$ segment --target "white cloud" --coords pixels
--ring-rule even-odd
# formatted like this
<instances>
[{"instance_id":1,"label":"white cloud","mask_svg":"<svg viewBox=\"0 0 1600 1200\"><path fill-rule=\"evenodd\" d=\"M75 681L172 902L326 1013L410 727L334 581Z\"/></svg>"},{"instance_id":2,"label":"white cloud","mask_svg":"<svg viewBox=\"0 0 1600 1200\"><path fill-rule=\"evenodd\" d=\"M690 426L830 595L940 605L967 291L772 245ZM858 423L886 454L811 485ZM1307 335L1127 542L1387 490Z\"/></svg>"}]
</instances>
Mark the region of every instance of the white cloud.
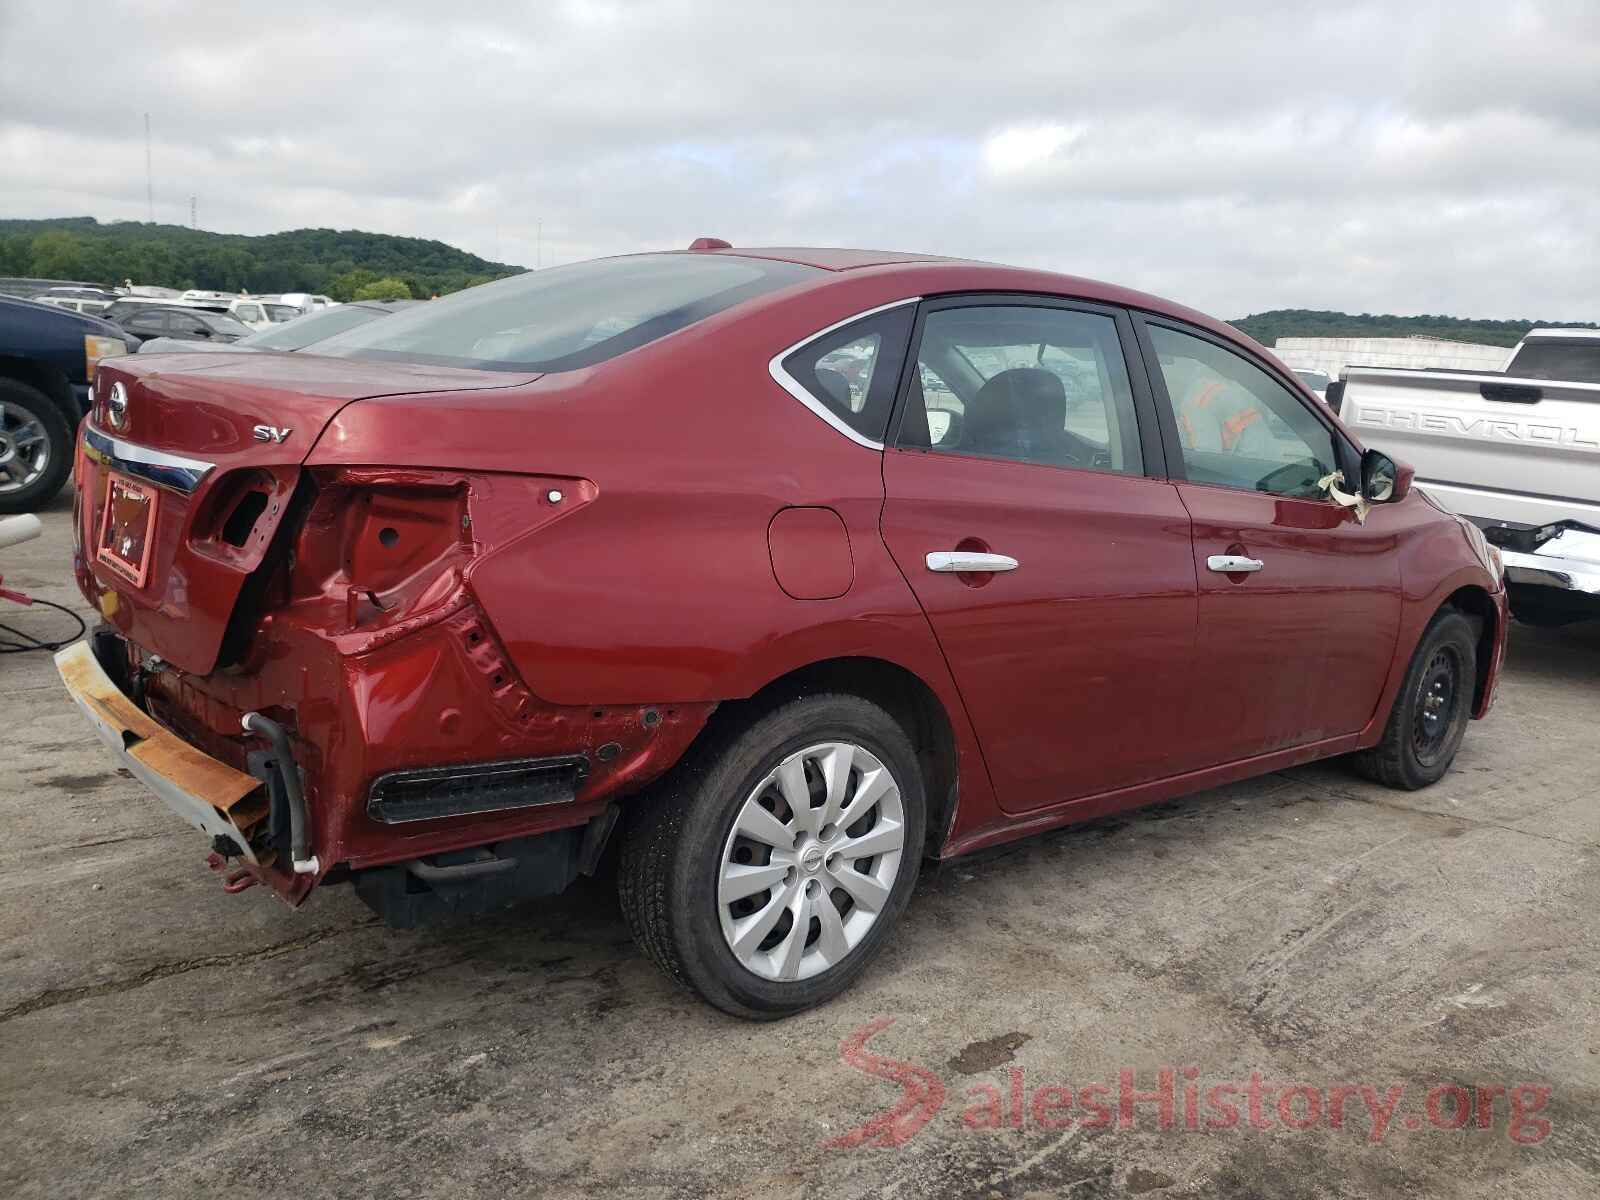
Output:
<instances>
[{"instance_id":1,"label":"white cloud","mask_svg":"<svg viewBox=\"0 0 1600 1200\"><path fill-rule=\"evenodd\" d=\"M1063 149L1082 136L1082 130L1058 124L1013 126L994 133L983 143L983 157L988 169L997 174L1011 174L1038 167L1052 159Z\"/></svg>"},{"instance_id":2,"label":"white cloud","mask_svg":"<svg viewBox=\"0 0 1600 1200\"><path fill-rule=\"evenodd\" d=\"M533 264L541 226L544 262L679 244L706 233L739 242L877 245L1020 263L1127 282L1226 316L1277 306L1595 319L1600 233L1600 5L1584 0L1257 1L1205 4L924 1L916 7L813 0L802 9L732 0L440 6L430 0L370 4L278 0L269 21L231 5L173 0L0 5L0 216L145 217L143 112L151 112L158 219L183 222L195 193L203 227L252 233L310 224L432 236L490 256Z\"/></svg>"}]
</instances>

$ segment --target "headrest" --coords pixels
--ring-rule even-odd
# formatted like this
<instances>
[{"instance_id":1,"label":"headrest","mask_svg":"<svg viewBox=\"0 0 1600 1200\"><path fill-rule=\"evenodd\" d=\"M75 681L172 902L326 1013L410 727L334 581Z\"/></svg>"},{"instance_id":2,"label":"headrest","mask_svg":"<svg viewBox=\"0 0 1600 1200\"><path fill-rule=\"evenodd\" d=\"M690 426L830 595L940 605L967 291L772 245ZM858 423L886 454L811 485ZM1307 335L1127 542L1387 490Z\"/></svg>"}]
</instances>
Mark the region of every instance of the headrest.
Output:
<instances>
[{"instance_id":1,"label":"headrest","mask_svg":"<svg viewBox=\"0 0 1600 1200\"><path fill-rule=\"evenodd\" d=\"M1001 371L984 383L966 408L966 436L969 441L981 442L995 434L1040 433L1062 433L1066 418L1066 398L1063 384L1056 374L1041 368L1014 368Z\"/></svg>"},{"instance_id":2,"label":"headrest","mask_svg":"<svg viewBox=\"0 0 1600 1200\"><path fill-rule=\"evenodd\" d=\"M847 377L841 372L833 368L819 367L814 370L815 377L825 394L823 399L831 401L841 412L850 412L853 408L851 391Z\"/></svg>"}]
</instances>

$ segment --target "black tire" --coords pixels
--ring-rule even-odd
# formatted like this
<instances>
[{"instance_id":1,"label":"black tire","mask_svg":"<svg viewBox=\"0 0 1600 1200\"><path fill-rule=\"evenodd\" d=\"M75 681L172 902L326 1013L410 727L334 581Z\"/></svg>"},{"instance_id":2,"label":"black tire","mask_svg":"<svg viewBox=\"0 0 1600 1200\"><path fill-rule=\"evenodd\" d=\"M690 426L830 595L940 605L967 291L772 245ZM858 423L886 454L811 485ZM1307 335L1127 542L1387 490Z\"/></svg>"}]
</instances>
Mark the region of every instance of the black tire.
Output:
<instances>
[{"instance_id":1,"label":"black tire","mask_svg":"<svg viewBox=\"0 0 1600 1200\"><path fill-rule=\"evenodd\" d=\"M1458 611L1444 609L1428 625L1411 660L1380 742L1373 748L1351 756L1353 768L1368 779L1399 790L1416 790L1437 782L1447 772L1458 749L1470 717L1475 684L1478 631L1470 619Z\"/></svg>"},{"instance_id":2,"label":"black tire","mask_svg":"<svg viewBox=\"0 0 1600 1200\"><path fill-rule=\"evenodd\" d=\"M37 478L13 491L3 489L11 478L0 465L0 515L32 512L47 505L62 488L71 470L73 451L73 431L55 403L40 390L12 379L0 378L0 401L24 410L43 426L48 440L48 459L44 470ZM9 459L12 453L4 429L0 429L0 456Z\"/></svg>"},{"instance_id":3,"label":"black tire","mask_svg":"<svg viewBox=\"0 0 1600 1200\"><path fill-rule=\"evenodd\" d=\"M778 1019L824 1002L848 988L882 947L910 898L920 866L926 810L923 784L912 745L901 727L882 708L853 694L827 693L799 698L767 712L744 727L715 734L669 777L652 801L635 816L626 834L619 869L619 893L624 914L637 943L670 978L712 1005L735 1016L758 1020ZM765 775L794 753L829 741L848 741L865 749L887 767L899 791L905 835L897 873L874 922L842 959L807 978L785 981L764 978L738 960L724 935L716 888L734 821Z\"/></svg>"}]
</instances>

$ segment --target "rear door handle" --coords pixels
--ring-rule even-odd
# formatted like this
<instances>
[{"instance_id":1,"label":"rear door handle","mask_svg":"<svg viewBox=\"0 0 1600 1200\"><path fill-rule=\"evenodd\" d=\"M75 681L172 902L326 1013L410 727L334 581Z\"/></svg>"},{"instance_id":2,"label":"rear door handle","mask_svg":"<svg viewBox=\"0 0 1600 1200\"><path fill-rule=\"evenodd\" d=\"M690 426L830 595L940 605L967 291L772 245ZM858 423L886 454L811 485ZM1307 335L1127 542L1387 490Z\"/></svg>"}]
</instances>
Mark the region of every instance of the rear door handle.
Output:
<instances>
[{"instance_id":1,"label":"rear door handle","mask_svg":"<svg viewBox=\"0 0 1600 1200\"><path fill-rule=\"evenodd\" d=\"M926 568L932 572L952 573L989 573L1013 571L1020 565L1017 559L1002 554L953 551L949 552L931 552L926 555Z\"/></svg>"},{"instance_id":2,"label":"rear door handle","mask_svg":"<svg viewBox=\"0 0 1600 1200\"><path fill-rule=\"evenodd\" d=\"M1227 574L1260 572L1264 566L1264 561L1240 555L1212 555L1207 558L1207 566L1210 571Z\"/></svg>"}]
</instances>

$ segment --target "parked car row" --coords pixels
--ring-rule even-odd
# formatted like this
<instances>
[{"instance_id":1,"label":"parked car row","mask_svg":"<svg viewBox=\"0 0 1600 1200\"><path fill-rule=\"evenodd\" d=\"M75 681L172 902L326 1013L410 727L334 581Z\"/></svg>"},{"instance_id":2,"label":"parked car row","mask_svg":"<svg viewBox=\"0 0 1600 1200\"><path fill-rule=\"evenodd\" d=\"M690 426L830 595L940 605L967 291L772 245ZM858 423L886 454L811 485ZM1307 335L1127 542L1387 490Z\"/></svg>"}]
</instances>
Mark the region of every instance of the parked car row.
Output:
<instances>
[{"instance_id":1,"label":"parked car row","mask_svg":"<svg viewBox=\"0 0 1600 1200\"><path fill-rule=\"evenodd\" d=\"M139 345L139 353L170 353L218 351L235 352L298 351L351 329L419 302L406 300L389 301L355 301L312 311L287 322L272 325L236 339L155 336Z\"/></svg>"},{"instance_id":2,"label":"parked car row","mask_svg":"<svg viewBox=\"0 0 1600 1200\"><path fill-rule=\"evenodd\" d=\"M107 289L64 285L46 289L23 298L89 315L96 315L115 320L142 307L183 308L225 313L241 324L257 330L288 321L306 313L334 306L338 303L321 294L291 293L276 295L244 296L211 290L195 289L178 292L172 289L145 288Z\"/></svg>"},{"instance_id":3,"label":"parked car row","mask_svg":"<svg viewBox=\"0 0 1600 1200\"><path fill-rule=\"evenodd\" d=\"M407 301L367 302L315 307L307 312L253 331L227 313L161 299L123 298L109 304L101 317L90 317L63 303L41 303L0 294L0 514L26 512L47 505L64 484L70 468L74 433L88 408L88 394L98 363L105 358L137 352L230 351L245 353L297 351L346 330L390 314L414 302Z\"/></svg>"},{"instance_id":4,"label":"parked car row","mask_svg":"<svg viewBox=\"0 0 1600 1200\"><path fill-rule=\"evenodd\" d=\"M1069 276L913 255L837 250L737 250L707 238L688 251L579 263L494 282L336 334L305 355L122 357L101 365L81 441L75 568L79 588L108 624L56 658L66 686L116 761L207 837L235 887L251 879L298 905L320 884L342 882L396 925L562 891L619 837L621 906L640 945L674 979L728 1013L769 1019L819 1003L846 988L893 937L925 856L945 859L1043 830L1336 754L1393 788L1423 788L1446 774L1469 723L1491 707L1508 624L1499 558L1479 530L1413 491L1410 469L1368 448L1276 358L1229 326L1160 298Z\"/></svg>"}]
</instances>

